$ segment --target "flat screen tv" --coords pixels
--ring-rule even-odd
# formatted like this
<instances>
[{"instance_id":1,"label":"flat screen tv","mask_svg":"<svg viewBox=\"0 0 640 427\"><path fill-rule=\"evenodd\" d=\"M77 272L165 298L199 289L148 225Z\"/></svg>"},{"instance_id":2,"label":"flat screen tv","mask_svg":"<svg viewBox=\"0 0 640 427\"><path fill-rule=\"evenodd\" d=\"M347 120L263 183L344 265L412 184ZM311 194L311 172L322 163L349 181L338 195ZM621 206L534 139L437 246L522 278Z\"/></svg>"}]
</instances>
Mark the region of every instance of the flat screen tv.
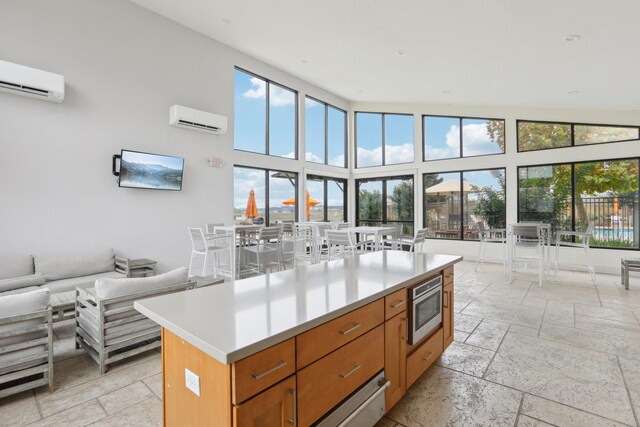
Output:
<instances>
[{"instance_id":1,"label":"flat screen tv","mask_svg":"<svg viewBox=\"0 0 640 427\"><path fill-rule=\"evenodd\" d=\"M126 150L121 150L119 178L119 187L180 191L182 186L184 159L180 157L174 157L148 153Z\"/></svg>"}]
</instances>

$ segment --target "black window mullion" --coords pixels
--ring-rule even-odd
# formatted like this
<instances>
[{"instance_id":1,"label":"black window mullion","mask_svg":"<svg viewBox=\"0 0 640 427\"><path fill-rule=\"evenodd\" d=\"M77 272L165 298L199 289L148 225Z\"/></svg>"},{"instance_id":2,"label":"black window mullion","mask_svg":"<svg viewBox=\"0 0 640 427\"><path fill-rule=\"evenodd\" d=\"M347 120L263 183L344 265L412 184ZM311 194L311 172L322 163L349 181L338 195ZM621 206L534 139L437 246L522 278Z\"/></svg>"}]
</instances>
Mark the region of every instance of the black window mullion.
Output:
<instances>
[{"instance_id":1,"label":"black window mullion","mask_svg":"<svg viewBox=\"0 0 640 427\"><path fill-rule=\"evenodd\" d=\"M270 82L265 81L265 94L266 122L265 145L265 154L270 155L270 140L269 136L270 128L270 109L269 105L270 101Z\"/></svg>"},{"instance_id":2,"label":"black window mullion","mask_svg":"<svg viewBox=\"0 0 640 427\"><path fill-rule=\"evenodd\" d=\"M464 227L464 192L463 173L461 170L459 173L460 193L459 192L460 203L460 214L459 239L462 240L464 239L464 231L463 233Z\"/></svg>"},{"instance_id":3,"label":"black window mullion","mask_svg":"<svg viewBox=\"0 0 640 427\"><path fill-rule=\"evenodd\" d=\"M460 158L462 158L464 157L463 146L463 119L461 118L459 118L459 141L460 149L459 147L460 153Z\"/></svg>"},{"instance_id":4,"label":"black window mullion","mask_svg":"<svg viewBox=\"0 0 640 427\"><path fill-rule=\"evenodd\" d=\"M265 176L265 226L270 226L270 220L269 216L270 210L270 181L269 170L264 170Z\"/></svg>"},{"instance_id":5,"label":"black window mullion","mask_svg":"<svg viewBox=\"0 0 640 427\"><path fill-rule=\"evenodd\" d=\"M382 224L386 224L387 217L386 213L387 209L387 181L386 179L382 179Z\"/></svg>"},{"instance_id":6,"label":"black window mullion","mask_svg":"<svg viewBox=\"0 0 640 427\"><path fill-rule=\"evenodd\" d=\"M324 125L325 131L324 152L325 156L324 163L326 165L330 164L329 163L328 155L329 151L328 146L329 142L328 129L329 129L328 122L328 107L329 109L328 104L324 104Z\"/></svg>"},{"instance_id":7,"label":"black window mullion","mask_svg":"<svg viewBox=\"0 0 640 427\"><path fill-rule=\"evenodd\" d=\"M382 159L382 165L384 166L386 163L386 154L385 143L386 135L385 128L386 128L385 124L386 120L385 121L386 114L382 113L384 114L381 114L382 126L382 135L381 139L382 145L381 149Z\"/></svg>"},{"instance_id":8,"label":"black window mullion","mask_svg":"<svg viewBox=\"0 0 640 427\"><path fill-rule=\"evenodd\" d=\"M328 220L328 180L324 179L323 183L324 189L324 198L323 203L324 201L323 214L323 220L326 221Z\"/></svg>"},{"instance_id":9,"label":"black window mullion","mask_svg":"<svg viewBox=\"0 0 640 427\"><path fill-rule=\"evenodd\" d=\"M571 206L570 205L571 217L571 230L576 232L576 225L575 202L575 163L571 163L571 190L570 194L571 196L570 200ZM571 241L575 243L575 236L572 236ZM573 125L572 127L572 136L573 134ZM572 138L572 144L573 142L573 136Z\"/></svg>"}]
</instances>

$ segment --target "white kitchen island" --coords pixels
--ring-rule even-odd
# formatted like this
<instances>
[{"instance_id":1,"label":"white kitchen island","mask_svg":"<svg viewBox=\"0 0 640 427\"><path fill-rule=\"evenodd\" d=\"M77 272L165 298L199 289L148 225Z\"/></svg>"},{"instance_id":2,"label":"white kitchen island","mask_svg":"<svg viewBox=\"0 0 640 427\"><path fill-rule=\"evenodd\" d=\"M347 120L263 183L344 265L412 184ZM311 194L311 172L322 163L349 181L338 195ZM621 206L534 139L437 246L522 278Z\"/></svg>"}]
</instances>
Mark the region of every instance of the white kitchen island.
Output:
<instances>
[{"instance_id":1,"label":"white kitchen island","mask_svg":"<svg viewBox=\"0 0 640 427\"><path fill-rule=\"evenodd\" d=\"M428 339L418 345L390 343L388 327L391 321L396 321L398 338L406 338L407 301L406 288L441 274L451 290L447 297L447 309L453 313L452 266L462 258L457 256L393 251L380 251L372 253L193 290L137 301L134 308L163 326L163 404L165 425L309 425L318 420L332 407L358 387L374 373L384 368L386 373L391 370L385 361L390 344L403 352L401 370L408 373L411 354L437 341L434 336L439 334L439 353L444 349L442 334L443 325ZM199 395L186 387L187 369L198 378ZM360 362L345 361L359 348L371 353ZM338 371L338 383L326 382L334 365ZM319 391L333 389L328 397ZM344 360L354 372L340 365ZM454 328L448 324L451 337Z\"/></svg>"}]
</instances>

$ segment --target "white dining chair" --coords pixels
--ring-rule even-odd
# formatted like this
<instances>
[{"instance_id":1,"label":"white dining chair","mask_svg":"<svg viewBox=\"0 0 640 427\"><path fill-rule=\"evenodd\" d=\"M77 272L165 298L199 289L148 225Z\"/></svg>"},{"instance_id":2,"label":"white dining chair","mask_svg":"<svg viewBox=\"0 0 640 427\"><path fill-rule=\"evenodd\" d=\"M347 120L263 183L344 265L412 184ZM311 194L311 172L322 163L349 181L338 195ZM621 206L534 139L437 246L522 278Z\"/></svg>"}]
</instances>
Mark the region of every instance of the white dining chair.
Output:
<instances>
[{"instance_id":1,"label":"white dining chair","mask_svg":"<svg viewBox=\"0 0 640 427\"><path fill-rule=\"evenodd\" d=\"M517 224L511 224L509 234L510 247L509 252L509 279L512 280L512 275L514 263L522 263L526 266L533 261L537 264L539 286L542 286L543 279L546 270L545 261L545 246L547 239L545 228L543 224L533 223L519 223ZM533 255L526 257L517 255L522 251L530 251Z\"/></svg>"},{"instance_id":2,"label":"white dining chair","mask_svg":"<svg viewBox=\"0 0 640 427\"><path fill-rule=\"evenodd\" d=\"M487 258L486 255L487 243L500 243L502 246L503 255L502 259L504 268L506 268L507 258L506 246L507 240L507 228L486 228L483 221L478 221L476 224L479 241L478 255L475 270L476 272L481 264L482 265Z\"/></svg>"},{"instance_id":3,"label":"white dining chair","mask_svg":"<svg viewBox=\"0 0 640 427\"><path fill-rule=\"evenodd\" d=\"M366 241L356 242L355 236L350 232L342 230L326 230L326 239L328 254L328 260L331 260L348 256L352 256L364 252L372 247L373 241L368 240Z\"/></svg>"},{"instance_id":4,"label":"white dining chair","mask_svg":"<svg viewBox=\"0 0 640 427\"><path fill-rule=\"evenodd\" d=\"M261 228L257 237L246 237L248 245L241 248L246 252L255 256L256 264L247 263L250 268L258 274L265 274L267 266L271 265L275 265L280 272L284 267L282 247L282 226L274 226Z\"/></svg>"},{"instance_id":5,"label":"white dining chair","mask_svg":"<svg viewBox=\"0 0 640 427\"><path fill-rule=\"evenodd\" d=\"M290 262L293 267L305 265L310 265L316 262L315 256L313 250L313 231L311 226L303 223L295 223L293 226L291 235L283 237L283 256L285 265Z\"/></svg>"},{"instance_id":6,"label":"white dining chair","mask_svg":"<svg viewBox=\"0 0 640 427\"><path fill-rule=\"evenodd\" d=\"M596 276L590 253L590 241L593 236L594 224L593 222L589 222L587 229L583 232L566 230L558 230L556 233L556 245L555 252L554 275L557 275L559 263L560 246L576 247L583 249L586 263L586 268L590 275L592 281L596 284ZM562 241L563 237L570 239Z\"/></svg>"},{"instance_id":7,"label":"white dining chair","mask_svg":"<svg viewBox=\"0 0 640 427\"><path fill-rule=\"evenodd\" d=\"M407 247L410 252L422 252L422 247L426 239L427 229L423 228L416 231L416 235L410 240L400 238L394 239L387 239L383 240L383 249L399 250L403 250Z\"/></svg>"},{"instance_id":8,"label":"white dining chair","mask_svg":"<svg viewBox=\"0 0 640 427\"><path fill-rule=\"evenodd\" d=\"M199 257L203 257L202 276L207 276L207 269L210 260L213 260L213 269L212 274L217 275L223 275L232 278L234 274L233 257L232 252L234 245L233 240L233 236L225 235L205 235L201 228L188 227L188 231L191 239L192 249L189 267L189 276L193 276L194 260ZM222 268L221 263L223 259L228 261L228 268Z\"/></svg>"}]
</instances>

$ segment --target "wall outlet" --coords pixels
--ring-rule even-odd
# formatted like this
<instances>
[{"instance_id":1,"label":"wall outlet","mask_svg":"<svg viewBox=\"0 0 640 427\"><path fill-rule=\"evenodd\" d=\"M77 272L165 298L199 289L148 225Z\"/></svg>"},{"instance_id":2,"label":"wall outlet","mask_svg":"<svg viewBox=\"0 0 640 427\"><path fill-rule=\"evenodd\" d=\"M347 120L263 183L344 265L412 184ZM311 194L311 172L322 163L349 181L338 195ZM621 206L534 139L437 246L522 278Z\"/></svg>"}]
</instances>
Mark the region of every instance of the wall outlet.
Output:
<instances>
[{"instance_id":1,"label":"wall outlet","mask_svg":"<svg viewBox=\"0 0 640 427\"><path fill-rule=\"evenodd\" d=\"M199 397L200 397L200 381L199 377L188 369L185 368L185 383L186 387Z\"/></svg>"}]
</instances>

